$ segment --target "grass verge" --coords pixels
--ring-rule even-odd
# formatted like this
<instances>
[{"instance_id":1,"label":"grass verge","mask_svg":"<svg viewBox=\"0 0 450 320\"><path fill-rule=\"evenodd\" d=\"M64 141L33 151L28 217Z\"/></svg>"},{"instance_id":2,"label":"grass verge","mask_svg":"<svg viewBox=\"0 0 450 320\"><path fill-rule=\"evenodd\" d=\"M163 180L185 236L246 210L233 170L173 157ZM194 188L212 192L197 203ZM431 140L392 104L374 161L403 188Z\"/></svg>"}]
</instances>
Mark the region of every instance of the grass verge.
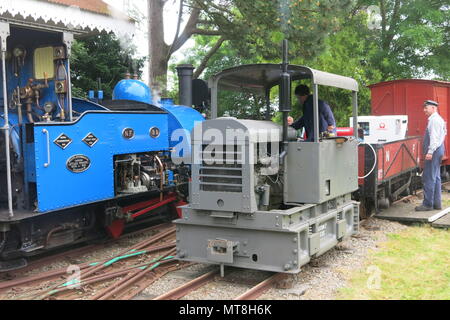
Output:
<instances>
[{"instance_id":1,"label":"grass verge","mask_svg":"<svg viewBox=\"0 0 450 320\"><path fill-rule=\"evenodd\" d=\"M388 241L381 243L378 250L370 252L365 266L362 270L358 270L352 275L347 287L340 290L337 295L337 299L373 299L377 300L386 299L441 299L450 300L450 231L443 229L434 229L428 226L413 226L397 234L388 234Z\"/></svg>"}]
</instances>

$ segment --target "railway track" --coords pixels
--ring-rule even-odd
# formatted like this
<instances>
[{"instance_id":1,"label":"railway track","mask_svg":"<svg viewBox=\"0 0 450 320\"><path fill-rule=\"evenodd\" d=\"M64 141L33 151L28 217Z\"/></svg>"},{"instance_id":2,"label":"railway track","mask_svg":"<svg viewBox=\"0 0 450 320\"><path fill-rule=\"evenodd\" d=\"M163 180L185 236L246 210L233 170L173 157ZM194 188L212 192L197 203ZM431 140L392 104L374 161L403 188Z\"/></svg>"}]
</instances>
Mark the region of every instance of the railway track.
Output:
<instances>
[{"instance_id":1,"label":"railway track","mask_svg":"<svg viewBox=\"0 0 450 320\"><path fill-rule=\"evenodd\" d=\"M172 257L175 252L175 229L170 223L146 229L157 231L154 235L120 252L112 257L98 261L93 261L72 265L70 270L75 270L76 274L72 275L67 273L68 269L66 267L30 276L21 276L17 272L14 279L0 282L0 299L70 299L74 298L89 299L130 299L166 273L180 268L188 264L179 262ZM62 257L58 255L41 259L32 264L29 268L39 266ZM72 254L80 254L98 246L89 246L84 248L75 249ZM140 229L140 233L146 231Z\"/></svg>"},{"instance_id":2,"label":"railway track","mask_svg":"<svg viewBox=\"0 0 450 320\"><path fill-rule=\"evenodd\" d=\"M0 281L0 299L29 299L44 300L55 299L114 300L131 300L164 276L174 271L189 267L191 263L180 262L174 259L176 243L175 238L175 229L172 224L164 224L126 234L121 239L149 232L156 232L152 236L131 246L112 256L104 259L72 265L79 270L79 280L75 280L68 272L66 267L28 276L26 272L60 260L70 260L111 244L118 240L112 240L102 244L91 245L31 261L28 267L8 273L12 279ZM154 294L154 300L174 300L181 299L213 282L232 282L228 277L220 278L218 270L205 272L200 276L172 290ZM269 289L284 279L287 275L282 273L269 275L262 281L249 281L245 283L246 288L234 296L234 300L243 300L256 299ZM409 197L404 197L396 202L404 201Z\"/></svg>"},{"instance_id":3,"label":"railway track","mask_svg":"<svg viewBox=\"0 0 450 320\"><path fill-rule=\"evenodd\" d=\"M186 283L163 294L153 299L154 300L178 300L203 287L217 280L218 279L226 282L229 281L226 276L223 278L219 278L219 270L217 269L206 273ZM280 273L275 273L264 280L255 284L244 292L236 296L233 300L255 300L278 283L288 278L290 274Z\"/></svg>"},{"instance_id":4,"label":"railway track","mask_svg":"<svg viewBox=\"0 0 450 320\"><path fill-rule=\"evenodd\" d=\"M85 244L69 250L66 250L52 254L47 254L44 256L37 258L31 258L26 267L11 271L6 272L0 275L9 278L19 277L31 270L41 268L56 262L68 260L72 260L89 253L115 244L119 241L125 239L155 230L168 227L172 225L171 223L165 223L123 234L119 239L111 239L95 244Z\"/></svg>"},{"instance_id":5,"label":"railway track","mask_svg":"<svg viewBox=\"0 0 450 320\"><path fill-rule=\"evenodd\" d=\"M181 299L190 295L198 290L219 279L219 270L213 270L202 275L182 285L156 297L152 300L176 300ZM275 286L276 284L281 282L289 276L289 275L282 273L277 273L268 277L264 280L252 286L246 291L241 293L234 298L234 300L252 300L256 299L262 295L268 290ZM403 197L393 203L399 203L407 201L410 199L415 197L419 194L423 193L422 189L415 191L415 194ZM450 186L450 182L443 182L442 186L446 187ZM223 281L227 282L227 276L223 279ZM360 221L364 224L365 219Z\"/></svg>"},{"instance_id":6,"label":"railway track","mask_svg":"<svg viewBox=\"0 0 450 320\"><path fill-rule=\"evenodd\" d=\"M72 258L88 253L105 246L105 244L91 245L46 257L32 261L26 268L12 272L13 279L0 282L0 299L31 300L73 300L77 299L90 300L130 300L168 273L188 267L194 263L180 262L173 258L176 251L175 228L170 224L163 224L128 234L122 237L128 237L149 231L156 231L154 235L122 251L110 258L73 265L72 269L78 270L78 274L75 278L67 272L68 268L61 268L29 276L24 275L29 271L46 265L59 260ZM219 273L215 270L189 282L181 287L170 291L158 297L157 300L170 300L179 299L213 281L228 281L218 277ZM276 274L243 294L236 299L254 299L271 287L276 280L284 277L284 274ZM116 241L109 241L106 243L113 243Z\"/></svg>"}]
</instances>

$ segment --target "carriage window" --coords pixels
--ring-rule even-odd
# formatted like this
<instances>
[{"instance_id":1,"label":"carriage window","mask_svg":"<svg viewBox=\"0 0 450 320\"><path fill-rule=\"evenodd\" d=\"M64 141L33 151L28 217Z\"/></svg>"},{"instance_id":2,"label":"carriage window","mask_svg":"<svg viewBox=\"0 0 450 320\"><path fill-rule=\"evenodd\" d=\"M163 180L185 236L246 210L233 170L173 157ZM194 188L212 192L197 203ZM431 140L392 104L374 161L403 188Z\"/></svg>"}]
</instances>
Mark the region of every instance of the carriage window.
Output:
<instances>
[{"instance_id":1,"label":"carriage window","mask_svg":"<svg viewBox=\"0 0 450 320\"><path fill-rule=\"evenodd\" d=\"M54 68L53 51L53 47L44 47L42 48L37 48L34 53L34 78L38 80L40 79L44 79L44 73L46 73L48 78L50 79L54 77Z\"/></svg>"},{"instance_id":2,"label":"carriage window","mask_svg":"<svg viewBox=\"0 0 450 320\"><path fill-rule=\"evenodd\" d=\"M364 136L366 136L370 135L370 126L369 122L359 122L359 127L363 129Z\"/></svg>"}]
</instances>

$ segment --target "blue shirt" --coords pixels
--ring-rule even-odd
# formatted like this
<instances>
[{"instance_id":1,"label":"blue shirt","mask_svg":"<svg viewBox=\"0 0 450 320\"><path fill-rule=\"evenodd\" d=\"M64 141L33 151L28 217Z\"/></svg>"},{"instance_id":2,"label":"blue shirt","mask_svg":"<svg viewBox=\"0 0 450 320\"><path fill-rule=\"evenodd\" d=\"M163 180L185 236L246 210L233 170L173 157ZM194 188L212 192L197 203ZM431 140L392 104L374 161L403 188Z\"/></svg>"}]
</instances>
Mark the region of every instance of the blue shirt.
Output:
<instances>
[{"instance_id":1,"label":"blue shirt","mask_svg":"<svg viewBox=\"0 0 450 320\"><path fill-rule=\"evenodd\" d=\"M301 118L300 118L291 125L294 129L298 130L304 127L306 132L307 138L305 141L314 141L314 124L313 101L313 96L309 95L307 99L303 105L303 114ZM318 101L319 113L319 133L327 131L328 126L336 126L334 116L329 105L325 102L319 99Z\"/></svg>"}]
</instances>

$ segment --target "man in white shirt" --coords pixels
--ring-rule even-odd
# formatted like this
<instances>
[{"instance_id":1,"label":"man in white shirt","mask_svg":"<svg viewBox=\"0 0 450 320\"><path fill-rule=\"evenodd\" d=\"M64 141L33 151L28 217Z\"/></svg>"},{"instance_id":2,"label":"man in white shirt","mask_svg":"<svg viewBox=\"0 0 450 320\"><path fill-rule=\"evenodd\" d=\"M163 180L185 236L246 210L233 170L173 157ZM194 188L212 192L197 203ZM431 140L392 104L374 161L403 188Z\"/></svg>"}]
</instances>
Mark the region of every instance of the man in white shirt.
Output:
<instances>
[{"instance_id":1,"label":"man in white shirt","mask_svg":"<svg viewBox=\"0 0 450 320\"><path fill-rule=\"evenodd\" d=\"M424 112L428 117L428 123L423 144L423 153L425 156L424 168L422 178L424 193L424 199L422 204L414 209L417 211L422 211L441 210L441 182L440 171L441 161L445 151L444 146L445 135L447 134L445 121L443 119L437 112L438 103L431 100L426 100L423 106Z\"/></svg>"}]
</instances>

